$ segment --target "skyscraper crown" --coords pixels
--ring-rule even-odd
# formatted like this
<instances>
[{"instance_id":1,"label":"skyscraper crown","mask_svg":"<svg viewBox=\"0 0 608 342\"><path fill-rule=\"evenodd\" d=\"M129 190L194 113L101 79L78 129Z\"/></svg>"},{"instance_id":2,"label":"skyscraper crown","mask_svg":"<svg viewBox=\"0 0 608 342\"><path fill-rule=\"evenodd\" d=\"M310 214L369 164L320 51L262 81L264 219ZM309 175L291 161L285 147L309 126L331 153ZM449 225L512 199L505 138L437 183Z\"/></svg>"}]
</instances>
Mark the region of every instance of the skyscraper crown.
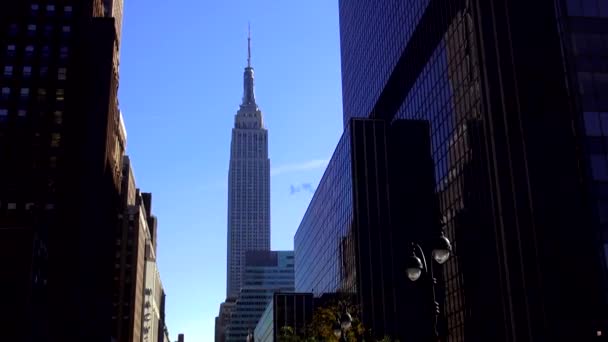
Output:
<instances>
[{"instance_id":1,"label":"skyscraper crown","mask_svg":"<svg viewBox=\"0 0 608 342\"><path fill-rule=\"evenodd\" d=\"M249 106L257 108L255 100L254 89L254 73L253 69L251 65L251 31L249 27L248 36L248 51L247 66L244 72L244 91L243 95L242 106Z\"/></svg>"}]
</instances>

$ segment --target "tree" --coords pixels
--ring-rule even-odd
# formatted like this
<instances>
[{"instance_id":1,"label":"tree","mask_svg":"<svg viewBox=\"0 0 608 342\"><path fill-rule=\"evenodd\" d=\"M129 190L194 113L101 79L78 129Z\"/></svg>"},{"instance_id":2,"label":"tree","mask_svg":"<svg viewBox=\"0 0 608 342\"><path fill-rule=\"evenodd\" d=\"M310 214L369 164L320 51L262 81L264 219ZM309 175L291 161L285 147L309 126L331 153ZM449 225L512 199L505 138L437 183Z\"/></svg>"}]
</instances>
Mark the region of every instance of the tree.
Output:
<instances>
[{"instance_id":1,"label":"tree","mask_svg":"<svg viewBox=\"0 0 608 342\"><path fill-rule=\"evenodd\" d=\"M351 302L345 294L339 297L328 301L324 306L316 307L313 313L312 322L308 325L304 334L297 335L292 327L287 326L282 328L278 335L278 342L341 342L342 340L336 337L334 333L334 328L336 324L345 310L349 312L352 318L352 324L346 335L347 342L400 342L394 341L389 337L385 337L381 340L377 340L373 338L370 330L365 328L360 320L358 307Z\"/></svg>"},{"instance_id":2,"label":"tree","mask_svg":"<svg viewBox=\"0 0 608 342\"><path fill-rule=\"evenodd\" d=\"M304 341L302 337L296 335L296 334L293 328L289 326L285 326L283 327L282 327L278 335L278 342L302 342Z\"/></svg>"}]
</instances>

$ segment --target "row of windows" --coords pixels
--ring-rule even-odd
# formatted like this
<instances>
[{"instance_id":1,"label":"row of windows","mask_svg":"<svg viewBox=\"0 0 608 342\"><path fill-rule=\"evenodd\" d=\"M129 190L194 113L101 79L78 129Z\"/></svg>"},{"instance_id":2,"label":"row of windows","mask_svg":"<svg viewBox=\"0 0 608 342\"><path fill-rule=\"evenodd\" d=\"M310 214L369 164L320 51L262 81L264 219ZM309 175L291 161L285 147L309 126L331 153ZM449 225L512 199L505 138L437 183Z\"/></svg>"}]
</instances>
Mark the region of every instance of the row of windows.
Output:
<instances>
[{"instance_id":1,"label":"row of windows","mask_svg":"<svg viewBox=\"0 0 608 342\"><path fill-rule=\"evenodd\" d=\"M297 292L313 292L317 295L328 292L335 292L340 289L354 291L355 284L347 283L345 267L350 269L349 265L342 262L346 259L352 259L355 255L349 254L351 250L343 250L343 243L351 233L351 225L353 205L350 140L350 133L347 129L341 138L294 237L295 261L295 286Z\"/></svg>"},{"instance_id":2,"label":"row of windows","mask_svg":"<svg viewBox=\"0 0 608 342\"><path fill-rule=\"evenodd\" d=\"M38 29L38 24L28 24L26 27L27 35L31 37L37 33ZM54 26L50 24L45 24L43 30L45 36L50 35L53 31ZM16 23L9 26L9 36L15 36L18 31ZM71 25L61 25L61 31L65 36L71 32Z\"/></svg>"},{"instance_id":3,"label":"row of windows","mask_svg":"<svg viewBox=\"0 0 608 342\"><path fill-rule=\"evenodd\" d=\"M54 100L59 104L63 103L65 99L65 93L63 89L55 89L55 95ZM55 123L60 124L63 122L63 111L59 110L55 110L53 113L53 119ZM30 92L30 88L21 88L19 94L19 98L21 101L25 101L29 98ZM42 88L38 90L37 101L45 101L47 98L47 90ZM3 87L0 94L0 99L6 101L9 97L11 92L9 88ZM1 104L0 105L0 118L6 119L10 113L9 109ZM22 104L20 108L16 110L17 116L22 117L26 116L28 111L25 104Z\"/></svg>"},{"instance_id":4,"label":"row of windows","mask_svg":"<svg viewBox=\"0 0 608 342\"><path fill-rule=\"evenodd\" d=\"M63 81L67 80L67 68L63 67L57 68L57 75L56 73L57 80ZM3 76L9 78L15 76L15 68L11 65L6 65L3 70ZM30 78L33 74L33 66L23 66L21 73L24 78ZM39 73L40 77L46 77L49 71L48 67L44 66L39 68Z\"/></svg>"},{"instance_id":5,"label":"row of windows","mask_svg":"<svg viewBox=\"0 0 608 342\"><path fill-rule=\"evenodd\" d=\"M33 210L35 207L35 203L31 202L23 203L11 202L7 202L6 205L6 209L9 210L20 210L22 209L28 211ZM55 208L55 205L52 203L47 203L42 207L46 210L51 210ZM2 201L1 203L0 201L0 209L2 209L3 205Z\"/></svg>"},{"instance_id":6,"label":"row of windows","mask_svg":"<svg viewBox=\"0 0 608 342\"><path fill-rule=\"evenodd\" d=\"M0 93L1 98L5 100L9 98L11 93L11 88L7 87L2 87ZM55 101L64 101L65 97L65 93L64 89L56 89L55 94ZM20 88L19 94L21 99L24 100L28 99L30 94L30 88ZM43 88L39 88L37 91L37 95L39 100L45 100L47 95L47 89ZM65 70L60 74L65 76Z\"/></svg>"},{"instance_id":7,"label":"row of windows","mask_svg":"<svg viewBox=\"0 0 608 342\"><path fill-rule=\"evenodd\" d=\"M6 57L15 57L17 53L17 46L14 44L8 44L6 48ZM36 49L34 45L26 45L24 48L24 55L26 59L29 57L33 57ZM59 56L62 61L68 57L69 48L66 46L61 46L59 50ZM42 58L49 58L51 49L49 45L44 45L41 50L41 54Z\"/></svg>"},{"instance_id":8,"label":"row of windows","mask_svg":"<svg viewBox=\"0 0 608 342\"><path fill-rule=\"evenodd\" d=\"M608 17L608 2L605 0L567 0L567 11L570 16L595 17Z\"/></svg>"},{"instance_id":9,"label":"row of windows","mask_svg":"<svg viewBox=\"0 0 608 342\"><path fill-rule=\"evenodd\" d=\"M371 110L389 76L408 41L411 37L430 0L386 0L373 2L359 1L340 2L340 27L342 54L342 65L344 108L344 123L350 117L366 117Z\"/></svg>"},{"instance_id":10,"label":"row of windows","mask_svg":"<svg viewBox=\"0 0 608 342\"><path fill-rule=\"evenodd\" d=\"M55 13L56 11L56 6L53 4L47 4L47 5L43 7L45 8L46 12L51 13ZM42 7L38 4L30 4L30 9L33 13L37 13L41 8ZM63 12L67 14L71 14L73 11L73 7L70 5L65 5L67 6L63 6Z\"/></svg>"}]
</instances>

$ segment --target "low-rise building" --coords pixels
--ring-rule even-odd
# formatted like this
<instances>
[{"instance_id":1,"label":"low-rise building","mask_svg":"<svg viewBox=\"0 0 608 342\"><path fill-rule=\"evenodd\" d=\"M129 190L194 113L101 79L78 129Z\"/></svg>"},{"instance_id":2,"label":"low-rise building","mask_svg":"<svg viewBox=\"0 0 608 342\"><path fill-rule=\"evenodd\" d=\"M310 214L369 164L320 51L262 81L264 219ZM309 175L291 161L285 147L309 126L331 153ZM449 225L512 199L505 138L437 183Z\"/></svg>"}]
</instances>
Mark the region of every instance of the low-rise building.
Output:
<instances>
[{"instance_id":1,"label":"low-rise building","mask_svg":"<svg viewBox=\"0 0 608 342\"><path fill-rule=\"evenodd\" d=\"M277 341L283 327L289 327L295 333L299 335L305 333L306 328L312 321L314 301L312 293L275 293L267 306L254 331L254 341L259 342L272 342Z\"/></svg>"}]
</instances>

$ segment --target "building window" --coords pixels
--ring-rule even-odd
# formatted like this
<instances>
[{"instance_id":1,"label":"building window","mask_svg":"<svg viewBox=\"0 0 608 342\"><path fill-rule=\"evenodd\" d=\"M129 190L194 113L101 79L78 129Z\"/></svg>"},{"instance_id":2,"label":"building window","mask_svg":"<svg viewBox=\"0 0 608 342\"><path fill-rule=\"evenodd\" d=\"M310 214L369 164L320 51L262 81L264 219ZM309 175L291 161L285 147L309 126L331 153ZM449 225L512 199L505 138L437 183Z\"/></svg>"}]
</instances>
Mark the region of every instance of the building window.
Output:
<instances>
[{"instance_id":1,"label":"building window","mask_svg":"<svg viewBox=\"0 0 608 342\"><path fill-rule=\"evenodd\" d=\"M16 46L13 44L7 46L7 50L6 55L9 57L14 57L16 53Z\"/></svg>"},{"instance_id":2,"label":"building window","mask_svg":"<svg viewBox=\"0 0 608 342\"><path fill-rule=\"evenodd\" d=\"M0 108L0 120L5 119L8 115L8 110L4 108Z\"/></svg>"},{"instance_id":3,"label":"building window","mask_svg":"<svg viewBox=\"0 0 608 342\"><path fill-rule=\"evenodd\" d=\"M61 138L60 134L58 133L52 133L51 136L51 147L59 147L60 142Z\"/></svg>"},{"instance_id":4,"label":"building window","mask_svg":"<svg viewBox=\"0 0 608 342\"><path fill-rule=\"evenodd\" d=\"M25 109L21 109L19 110L18 111L18 117L25 117L27 115L27 111Z\"/></svg>"},{"instance_id":5,"label":"building window","mask_svg":"<svg viewBox=\"0 0 608 342\"><path fill-rule=\"evenodd\" d=\"M40 71L39 73L41 77L46 77L48 73L48 67L46 66L42 66L41 68L40 66Z\"/></svg>"},{"instance_id":6,"label":"building window","mask_svg":"<svg viewBox=\"0 0 608 342\"><path fill-rule=\"evenodd\" d=\"M37 28L35 24L29 24L27 28L28 30L28 34L29 36L33 36L35 34L36 30L36 28Z\"/></svg>"},{"instance_id":7,"label":"building window","mask_svg":"<svg viewBox=\"0 0 608 342\"><path fill-rule=\"evenodd\" d=\"M46 46L43 46L42 51L42 57L46 59L47 58L49 58L50 54L50 47L48 45L44 45Z\"/></svg>"},{"instance_id":8,"label":"building window","mask_svg":"<svg viewBox=\"0 0 608 342\"><path fill-rule=\"evenodd\" d=\"M16 35L18 31L18 27L16 23L15 25L14 23L9 25L9 31L8 29L9 36L14 36Z\"/></svg>"},{"instance_id":9,"label":"building window","mask_svg":"<svg viewBox=\"0 0 608 342\"><path fill-rule=\"evenodd\" d=\"M26 99L29 95L29 88L21 88L20 94L22 99Z\"/></svg>"},{"instance_id":10,"label":"building window","mask_svg":"<svg viewBox=\"0 0 608 342\"><path fill-rule=\"evenodd\" d=\"M7 100L10 95L10 88L6 87L3 87L2 89L1 96L3 100Z\"/></svg>"},{"instance_id":11,"label":"building window","mask_svg":"<svg viewBox=\"0 0 608 342\"><path fill-rule=\"evenodd\" d=\"M65 94L63 89L57 89L56 92L56 101L64 101L64 96Z\"/></svg>"},{"instance_id":12,"label":"building window","mask_svg":"<svg viewBox=\"0 0 608 342\"><path fill-rule=\"evenodd\" d=\"M57 76L58 80L66 80L67 76L67 69L65 68L59 68L58 70L58 74Z\"/></svg>"},{"instance_id":13,"label":"building window","mask_svg":"<svg viewBox=\"0 0 608 342\"><path fill-rule=\"evenodd\" d=\"M8 203L7 209L10 210L16 210L17 205L15 204L17 203Z\"/></svg>"},{"instance_id":14,"label":"building window","mask_svg":"<svg viewBox=\"0 0 608 342\"><path fill-rule=\"evenodd\" d=\"M67 13L72 13L73 9L72 6L69 5L64 7L64 12Z\"/></svg>"},{"instance_id":15,"label":"building window","mask_svg":"<svg viewBox=\"0 0 608 342\"><path fill-rule=\"evenodd\" d=\"M54 12L55 10L55 5L51 4L47 5L46 8L47 12Z\"/></svg>"},{"instance_id":16,"label":"building window","mask_svg":"<svg viewBox=\"0 0 608 342\"><path fill-rule=\"evenodd\" d=\"M38 97L38 101L44 101L46 98L47 93L46 89L42 88L39 88L37 92Z\"/></svg>"},{"instance_id":17,"label":"building window","mask_svg":"<svg viewBox=\"0 0 608 342\"><path fill-rule=\"evenodd\" d=\"M608 181L608 161L605 155L599 154L601 155L591 155L591 164L593 179L600 181Z\"/></svg>"},{"instance_id":18,"label":"building window","mask_svg":"<svg viewBox=\"0 0 608 342\"><path fill-rule=\"evenodd\" d=\"M33 45L30 45L26 46L25 50L25 54L27 57L31 57L33 55L34 51L34 47Z\"/></svg>"},{"instance_id":19,"label":"building window","mask_svg":"<svg viewBox=\"0 0 608 342\"><path fill-rule=\"evenodd\" d=\"M44 35L47 37L49 37L51 34L53 29L52 25L45 25L44 31Z\"/></svg>"},{"instance_id":20,"label":"building window","mask_svg":"<svg viewBox=\"0 0 608 342\"><path fill-rule=\"evenodd\" d=\"M39 9L39 5L37 4L32 4L30 7L32 11L38 11Z\"/></svg>"},{"instance_id":21,"label":"building window","mask_svg":"<svg viewBox=\"0 0 608 342\"><path fill-rule=\"evenodd\" d=\"M4 76L12 76L13 74L13 66L5 66L4 69Z\"/></svg>"},{"instance_id":22,"label":"building window","mask_svg":"<svg viewBox=\"0 0 608 342\"><path fill-rule=\"evenodd\" d=\"M23 76L26 77L30 77L32 72L32 67L30 66L24 66L23 69Z\"/></svg>"},{"instance_id":23,"label":"building window","mask_svg":"<svg viewBox=\"0 0 608 342\"><path fill-rule=\"evenodd\" d=\"M57 157L55 156L51 156L49 159L49 167L52 168L56 168L57 164Z\"/></svg>"},{"instance_id":24,"label":"building window","mask_svg":"<svg viewBox=\"0 0 608 342\"><path fill-rule=\"evenodd\" d=\"M66 46L60 48L60 59L66 59L68 56L68 51L69 51L68 47L64 47Z\"/></svg>"},{"instance_id":25,"label":"building window","mask_svg":"<svg viewBox=\"0 0 608 342\"><path fill-rule=\"evenodd\" d=\"M61 111L55 111L53 115L54 115L54 122L57 124L62 124L62 118L63 112Z\"/></svg>"},{"instance_id":26,"label":"building window","mask_svg":"<svg viewBox=\"0 0 608 342\"><path fill-rule=\"evenodd\" d=\"M67 25L66 25L62 27L62 31L65 35L66 34L71 32L71 27Z\"/></svg>"}]
</instances>

